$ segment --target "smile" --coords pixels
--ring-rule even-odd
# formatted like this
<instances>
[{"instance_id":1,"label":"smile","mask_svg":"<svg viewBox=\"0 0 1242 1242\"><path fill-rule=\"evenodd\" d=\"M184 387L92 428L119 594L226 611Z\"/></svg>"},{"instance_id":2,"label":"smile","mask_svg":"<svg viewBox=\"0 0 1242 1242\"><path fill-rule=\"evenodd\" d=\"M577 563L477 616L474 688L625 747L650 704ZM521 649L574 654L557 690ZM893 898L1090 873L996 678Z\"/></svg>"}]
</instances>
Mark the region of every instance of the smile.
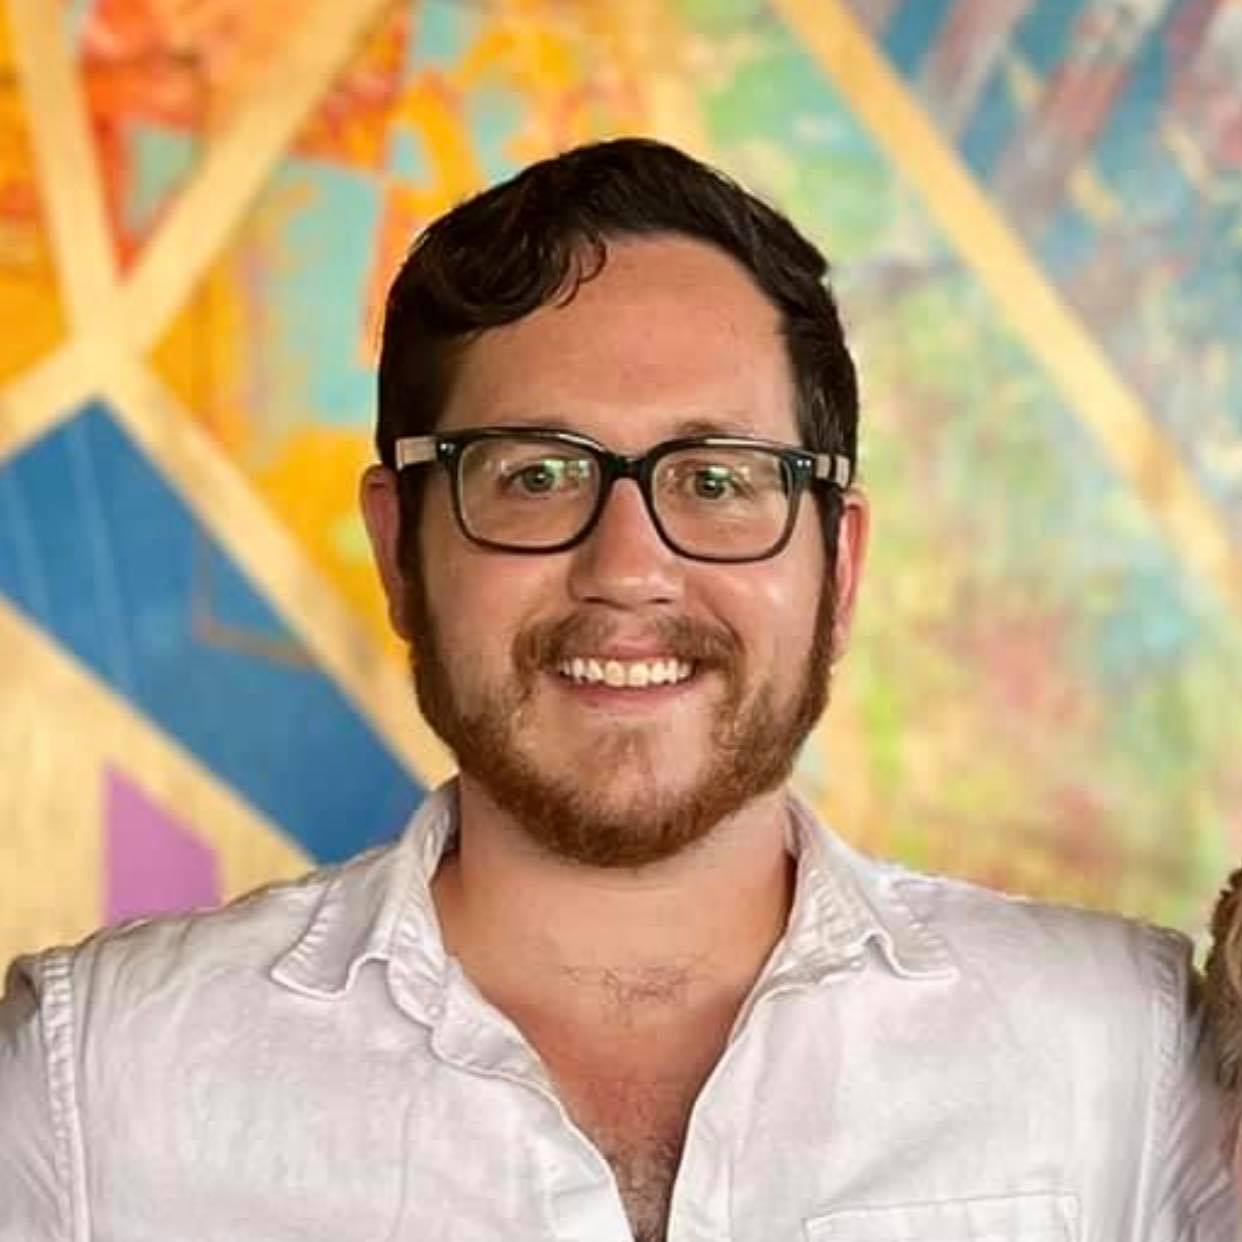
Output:
<instances>
[{"instance_id":1,"label":"smile","mask_svg":"<svg viewBox=\"0 0 1242 1242\"><path fill-rule=\"evenodd\" d=\"M693 664L673 658L668 659L623 661L615 659L576 658L562 662L558 667L558 674L580 684L601 684L616 688L643 688L649 686L674 685L688 680L693 672Z\"/></svg>"}]
</instances>

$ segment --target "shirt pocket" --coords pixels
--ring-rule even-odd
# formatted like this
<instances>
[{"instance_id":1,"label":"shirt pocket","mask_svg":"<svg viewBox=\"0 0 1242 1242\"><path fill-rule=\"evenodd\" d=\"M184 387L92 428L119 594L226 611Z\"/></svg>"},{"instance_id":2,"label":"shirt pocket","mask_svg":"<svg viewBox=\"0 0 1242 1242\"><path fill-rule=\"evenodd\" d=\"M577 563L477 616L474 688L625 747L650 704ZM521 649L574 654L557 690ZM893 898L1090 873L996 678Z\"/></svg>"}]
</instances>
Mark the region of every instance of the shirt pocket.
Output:
<instances>
[{"instance_id":1,"label":"shirt pocket","mask_svg":"<svg viewBox=\"0 0 1242 1242\"><path fill-rule=\"evenodd\" d=\"M1026 1194L840 1210L804 1222L805 1242L1078 1242L1078 1200L1071 1194Z\"/></svg>"}]
</instances>

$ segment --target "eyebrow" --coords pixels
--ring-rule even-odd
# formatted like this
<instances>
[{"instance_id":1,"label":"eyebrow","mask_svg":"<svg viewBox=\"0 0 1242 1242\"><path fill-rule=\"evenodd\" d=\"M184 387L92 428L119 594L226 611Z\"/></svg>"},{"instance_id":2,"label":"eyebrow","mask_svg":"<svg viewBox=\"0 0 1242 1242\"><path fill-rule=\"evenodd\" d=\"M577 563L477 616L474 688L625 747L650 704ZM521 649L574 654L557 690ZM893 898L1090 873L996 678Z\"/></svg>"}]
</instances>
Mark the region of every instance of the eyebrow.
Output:
<instances>
[{"instance_id":1,"label":"eyebrow","mask_svg":"<svg viewBox=\"0 0 1242 1242\"><path fill-rule=\"evenodd\" d=\"M504 416L486 425L502 428L511 428L517 430L535 430L544 429L571 432L582 434L568 419L552 414L542 413L530 415L514 415Z\"/></svg>"},{"instance_id":2,"label":"eyebrow","mask_svg":"<svg viewBox=\"0 0 1242 1242\"><path fill-rule=\"evenodd\" d=\"M756 437L760 435L750 419L740 416L712 418L697 416L680 420L673 425L669 439L705 435L740 436ZM572 420L553 414L546 413L535 415L515 415L503 418L493 425L518 429L536 429L543 428L585 434Z\"/></svg>"},{"instance_id":3,"label":"eyebrow","mask_svg":"<svg viewBox=\"0 0 1242 1242\"><path fill-rule=\"evenodd\" d=\"M750 420L741 417L727 418L709 418L697 417L680 421L675 427L675 435L679 437L687 437L703 435L742 436L755 437L758 433Z\"/></svg>"}]
</instances>

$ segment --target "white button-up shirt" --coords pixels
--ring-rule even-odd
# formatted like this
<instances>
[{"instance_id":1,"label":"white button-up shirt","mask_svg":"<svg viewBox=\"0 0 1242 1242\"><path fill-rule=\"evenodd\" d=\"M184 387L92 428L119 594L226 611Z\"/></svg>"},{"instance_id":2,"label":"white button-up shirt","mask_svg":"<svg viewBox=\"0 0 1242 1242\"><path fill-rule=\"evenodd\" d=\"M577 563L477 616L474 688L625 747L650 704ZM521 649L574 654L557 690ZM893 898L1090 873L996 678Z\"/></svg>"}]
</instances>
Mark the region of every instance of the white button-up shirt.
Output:
<instances>
[{"instance_id":1,"label":"white button-up shirt","mask_svg":"<svg viewBox=\"0 0 1242 1242\"><path fill-rule=\"evenodd\" d=\"M443 947L428 884L456 821L452 788L429 797L399 843L206 914L141 923L18 962L0 1011L0 1238L5 1242L547 1242L628 1242L623 1204L606 1160L567 1115L538 1057L514 1024L484 1000ZM1236 1231L1215 1100L1198 1065L1184 938L1114 918L1020 901L861 858L792 801L790 844L799 866L788 931L759 978L692 1112L668 1221L668 1242L1228 1242Z\"/></svg>"}]
</instances>

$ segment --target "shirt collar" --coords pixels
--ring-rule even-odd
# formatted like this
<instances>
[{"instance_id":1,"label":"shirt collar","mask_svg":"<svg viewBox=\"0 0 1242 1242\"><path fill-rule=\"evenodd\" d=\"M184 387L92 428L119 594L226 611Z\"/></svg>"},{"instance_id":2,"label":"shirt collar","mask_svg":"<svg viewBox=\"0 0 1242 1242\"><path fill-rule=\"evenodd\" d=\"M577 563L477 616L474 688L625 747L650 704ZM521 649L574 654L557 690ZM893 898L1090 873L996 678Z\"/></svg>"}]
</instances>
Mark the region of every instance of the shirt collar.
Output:
<instances>
[{"instance_id":1,"label":"shirt collar","mask_svg":"<svg viewBox=\"0 0 1242 1242\"><path fill-rule=\"evenodd\" d=\"M789 845L798 861L797 881L781 965L814 981L845 967L860 964L868 946L874 944L891 970L903 978L946 977L958 973L943 937L918 918L899 892L898 881L908 873L859 854L819 821L807 804L791 792Z\"/></svg>"},{"instance_id":2,"label":"shirt collar","mask_svg":"<svg viewBox=\"0 0 1242 1242\"><path fill-rule=\"evenodd\" d=\"M304 994L325 998L340 996L350 989L361 966L370 961L392 962L400 955L412 981L441 988L448 966L429 884L456 829L456 783L451 781L427 795L398 841L372 850L329 872L323 894L308 927L295 944L278 959L270 974L275 981Z\"/></svg>"},{"instance_id":3,"label":"shirt collar","mask_svg":"<svg viewBox=\"0 0 1242 1242\"><path fill-rule=\"evenodd\" d=\"M371 851L314 878L327 879L322 896L306 931L272 968L271 978L292 990L324 999L346 994L364 963L382 961L400 972L407 993L433 1014L451 973L429 887L445 849L456 831L456 782L450 782L427 796L398 842ZM862 856L821 825L807 805L791 793L788 846L798 863L794 903L783 947L773 965L775 975L813 982L861 960L867 947L874 943L893 972L905 978L940 977L957 973L943 938L917 918L896 888L902 872Z\"/></svg>"}]
</instances>

